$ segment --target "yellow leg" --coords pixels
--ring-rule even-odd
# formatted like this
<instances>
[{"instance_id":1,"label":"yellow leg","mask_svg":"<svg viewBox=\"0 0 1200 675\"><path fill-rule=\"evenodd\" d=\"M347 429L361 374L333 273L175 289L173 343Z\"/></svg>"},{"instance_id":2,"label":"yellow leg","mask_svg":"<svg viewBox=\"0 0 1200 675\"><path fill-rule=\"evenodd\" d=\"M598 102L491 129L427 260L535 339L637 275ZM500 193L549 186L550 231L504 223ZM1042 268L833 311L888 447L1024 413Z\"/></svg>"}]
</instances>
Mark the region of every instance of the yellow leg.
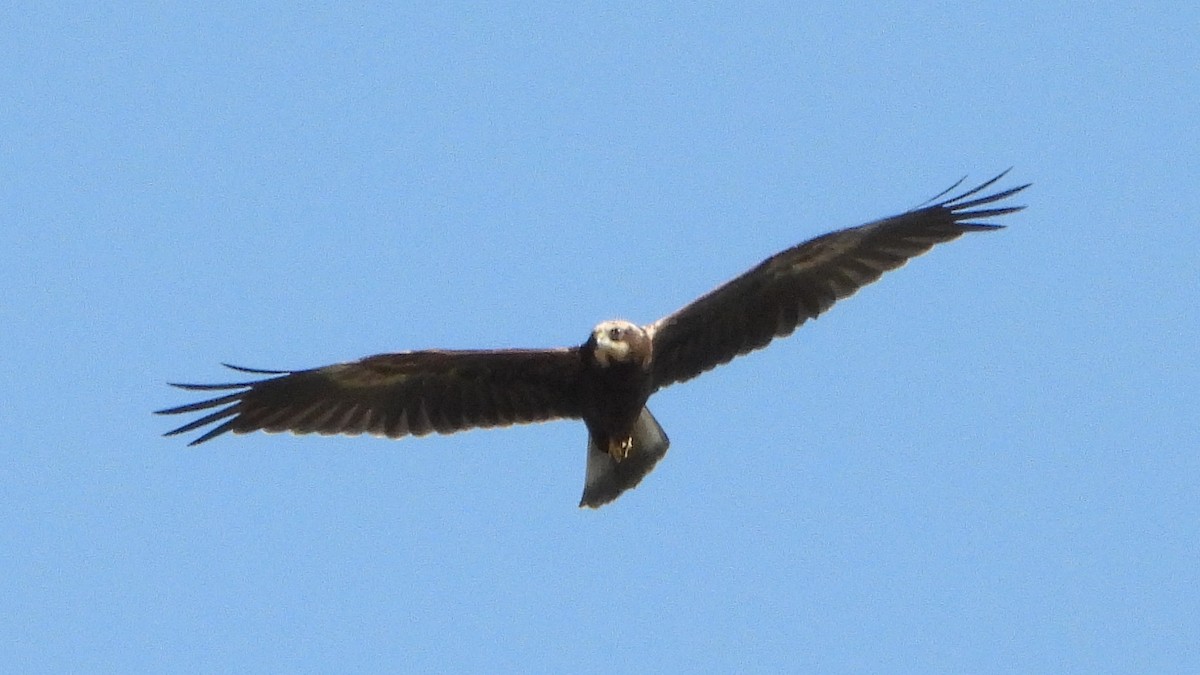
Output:
<instances>
[{"instance_id":1,"label":"yellow leg","mask_svg":"<svg viewBox=\"0 0 1200 675\"><path fill-rule=\"evenodd\" d=\"M632 448L632 437L626 437L625 439L619 440L614 439L609 442L609 453L613 460L619 463L628 457Z\"/></svg>"}]
</instances>

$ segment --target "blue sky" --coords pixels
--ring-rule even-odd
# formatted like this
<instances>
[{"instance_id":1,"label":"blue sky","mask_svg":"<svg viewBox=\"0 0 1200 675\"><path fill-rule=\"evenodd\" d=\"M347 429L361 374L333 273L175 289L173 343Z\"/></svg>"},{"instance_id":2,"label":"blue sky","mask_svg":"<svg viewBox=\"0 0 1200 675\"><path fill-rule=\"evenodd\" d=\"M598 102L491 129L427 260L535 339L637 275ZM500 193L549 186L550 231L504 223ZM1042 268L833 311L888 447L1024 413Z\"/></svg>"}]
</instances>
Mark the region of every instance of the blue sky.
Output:
<instances>
[{"instance_id":1,"label":"blue sky","mask_svg":"<svg viewBox=\"0 0 1200 675\"><path fill-rule=\"evenodd\" d=\"M1200 491L1196 298L1200 297L1199 10L1160 3L763 3L713 6L576 3L438 7L63 2L10 9L0 23L0 224L0 375L0 660L25 671L330 671L719 672L796 669L830 672L1182 672L1200 669ZM190 450L152 410L192 400L165 381L225 381L219 362L298 369L389 351L435 347L533 347L577 344L606 317L651 322L778 250L826 231L906 210L965 175L982 180L1012 165L1010 184L1033 181L1004 231L957 240L889 275L781 343L656 396L651 407L673 440L670 455L640 487L599 512L578 510L586 432L571 422L398 441L261 435L226 437Z\"/></svg>"}]
</instances>

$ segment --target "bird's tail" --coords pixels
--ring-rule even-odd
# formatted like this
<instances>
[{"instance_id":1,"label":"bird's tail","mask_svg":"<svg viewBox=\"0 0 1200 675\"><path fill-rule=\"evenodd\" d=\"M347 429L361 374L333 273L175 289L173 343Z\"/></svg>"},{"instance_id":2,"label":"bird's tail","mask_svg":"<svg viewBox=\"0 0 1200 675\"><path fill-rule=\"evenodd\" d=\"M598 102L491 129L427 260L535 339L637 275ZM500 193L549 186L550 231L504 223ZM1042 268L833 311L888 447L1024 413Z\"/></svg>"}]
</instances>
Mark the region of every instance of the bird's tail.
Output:
<instances>
[{"instance_id":1,"label":"bird's tail","mask_svg":"<svg viewBox=\"0 0 1200 675\"><path fill-rule=\"evenodd\" d=\"M625 491L634 487L646 476L665 455L669 446L669 438L647 408L643 408L633 428L632 443L627 456L618 463L609 453L607 447L602 447L593 436L589 433L585 482L580 507L597 508L614 500Z\"/></svg>"}]
</instances>

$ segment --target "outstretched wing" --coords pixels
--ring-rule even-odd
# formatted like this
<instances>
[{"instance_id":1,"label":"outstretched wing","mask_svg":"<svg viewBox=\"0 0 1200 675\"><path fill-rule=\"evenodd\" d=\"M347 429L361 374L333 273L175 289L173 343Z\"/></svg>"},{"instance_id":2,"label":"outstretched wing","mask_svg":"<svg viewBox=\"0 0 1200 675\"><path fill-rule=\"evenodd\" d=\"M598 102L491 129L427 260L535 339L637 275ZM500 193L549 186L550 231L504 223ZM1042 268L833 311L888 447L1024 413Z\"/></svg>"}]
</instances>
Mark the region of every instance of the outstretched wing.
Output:
<instances>
[{"instance_id":1,"label":"outstretched wing","mask_svg":"<svg viewBox=\"0 0 1200 675\"><path fill-rule=\"evenodd\" d=\"M214 385L174 384L185 390L230 392L208 400L158 411L160 415L213 411L166 434L175 435L217 423L190 444L196 445L228 431L241 434L254 431L358 435L364 432L393 438L533 422L581 416L578 381L583 366L578 349L549 350L423 351L371 356L361 360L302 371L264 371L228 366L238 371L276 376L247 382Z\"/></svg>"},{"instance_id":2,"label":"outstretched wing","mask_svg":"<svg viewBox=\"0 0 1200 675\"><path fill-rule=\"evenodd\" d=\"M806 320L816 317L837 302L937 244L955 239L966 232L997 229L1001 226L975 221L1020 211L1024 206L993 206L1028 187L1024 185L983 196L976 196L1004 176L1007 171L977 187L925 207L863 225L823 235L778 254L671 315L648 326L654 348L652 364L655 389L692 378L735 357L766 346L773 338L789 335ZM938 200L959 186L961 181L933 199Z\"/></svg>"}]
</instances>

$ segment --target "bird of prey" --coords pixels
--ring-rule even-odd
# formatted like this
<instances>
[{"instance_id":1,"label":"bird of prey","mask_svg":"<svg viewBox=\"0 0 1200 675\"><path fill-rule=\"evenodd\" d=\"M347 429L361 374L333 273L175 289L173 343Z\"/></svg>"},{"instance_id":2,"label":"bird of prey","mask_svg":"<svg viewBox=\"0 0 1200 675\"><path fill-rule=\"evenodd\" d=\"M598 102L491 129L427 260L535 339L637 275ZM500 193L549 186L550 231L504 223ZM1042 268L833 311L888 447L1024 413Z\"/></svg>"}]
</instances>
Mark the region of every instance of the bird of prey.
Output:
<instances>
[{"instance_id":1,"label":"bird of prey","mask_svg":"<svg viewBox=\"0 0 1200 675\"><path fill-rule=\"evenodd\" d=\"M1008 172L949 198L962 180L916 209L901 214L823 235L779 253L672 314L644 326L618 319L598 323L581 346L548 349L430 350L383 354L307 370L275 371L227 366L262 378L227 384L173 384L180 389L222 393L206 400L158 411L162 414L207 413L165 434L169 436L216 424L190 443L196 445L229 431L238 434L256 431L356 435L364 433L395 438L563 419L582 419L588 431L585 482L580 507L600 507L637 485L667 453L669 439L646 406L649 397L666 386L688 380L790 333L859 289L938 244L971 232L998 229L999 225L980 221L1013 213L1025 207L999 204L1029 185L982 194Z\"/></svg>"}]
</instances>

